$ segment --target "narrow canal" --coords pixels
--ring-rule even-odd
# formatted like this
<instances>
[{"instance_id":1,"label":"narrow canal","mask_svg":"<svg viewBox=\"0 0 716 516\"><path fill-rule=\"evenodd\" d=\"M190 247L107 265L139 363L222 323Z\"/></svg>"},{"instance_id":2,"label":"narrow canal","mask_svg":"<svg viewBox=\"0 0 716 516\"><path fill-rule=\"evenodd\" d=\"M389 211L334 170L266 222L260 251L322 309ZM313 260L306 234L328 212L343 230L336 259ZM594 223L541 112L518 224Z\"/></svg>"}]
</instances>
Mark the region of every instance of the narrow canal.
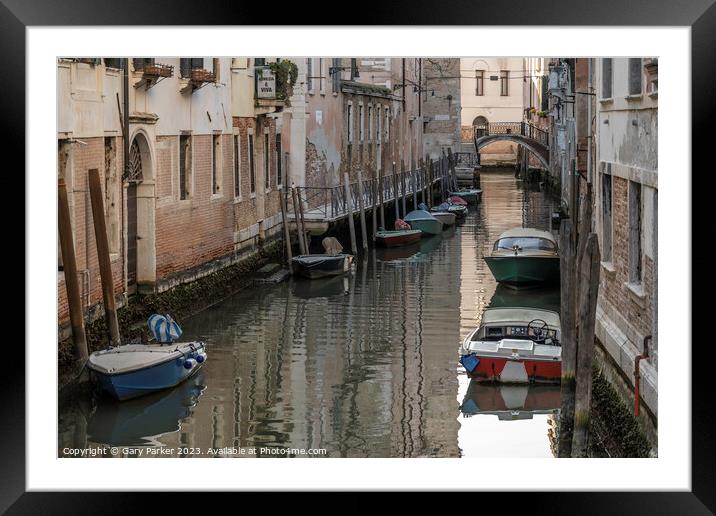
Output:
<instances>
[{"instance_id":1,"label":"narrow canal","mask_svg":"<svg viewBox=\"0 0 716 516\"><path fill-rule=\"evenodd\" d=\"M172 391L120 403L101 397L69 403L60 407L58 447L131 446L163 446L197 448L323 448L327 457L553 457L554 427L559 414L559 387L498 387L471 383L458 363L460 340L477 325L486 306L559 306L559 289L519 292L498 287L482 259L502 231L519 226L549 229L550 213L556 208L542 192L525 189L509 170L482 173L482 200L462 224L411 247L370 251L349 276L314 281L297 279L244 291L181 323L185 339L203 339L208 345L208 359L199 375Z\"/></svg>"}]
</instances>

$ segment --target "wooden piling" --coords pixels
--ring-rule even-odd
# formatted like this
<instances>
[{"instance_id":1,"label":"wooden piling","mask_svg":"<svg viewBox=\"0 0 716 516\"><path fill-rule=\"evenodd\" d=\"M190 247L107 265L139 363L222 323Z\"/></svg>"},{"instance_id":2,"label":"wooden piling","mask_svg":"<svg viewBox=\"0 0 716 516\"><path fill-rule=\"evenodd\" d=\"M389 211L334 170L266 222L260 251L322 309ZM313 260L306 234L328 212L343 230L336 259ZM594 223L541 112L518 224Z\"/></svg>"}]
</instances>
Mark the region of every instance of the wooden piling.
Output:
<instances>
[{"instance_id":1,"label":"wooden piling","mask_svg":"<svg viewBox=\"0 0 716 516\"><path fill-rule=\"evenodd\" d=\"M304 210L303 203L304 203L302 193L300 187L296 188L297 195L299 211L301 226L301 234L303 238L306 254L310 254L310 235L306 229Z\"/></svg>"},{"instance_id":2,"label":"wooden piling","mask_svg":"<svg viewBox=\"0 0 716 516\"><path fill-rule=\"evenodd\" d=\"M357 247L354 223L353 216L352 201L351 201L349 176L347 170L344 174L344 187L345 197L349 227L352 253L355 255L357 254Z\"/></svg>"},{"instance_id":3,"label":"wooden piling","mask_svg":"<svg viewBox=\"0 0 716 516\"><path fill-rule=\"evenodd\" d=\"M373 171L373 180L371 185L372 197L372 226L373 243L376 239L377 226L378 228L377 221L377 180L375 176L375 171Z\"/></svg>"},{"instance_id":4,"label":"wooden piling","mask_svg":"<svg viewBox=\"0 0 716 516\"><path fill-rule=\"evenodd\" d=\"M587 457L589 421L592 384L592 367L594 350L596 310L599 285L600 265L600 255L596 233L590 233L586 238L584 253L579 258L578 283L578 320L579 324L577 354L577 360L572 451L572 457Z\"/></svg>"},{"instance_id":5,"label":"wooden piling","mask_svg":"<svg viewBox=\"0 0 716 516\"><path fill-rule=\"evenodd\" d=\"M560 272L561 276L560 289L560 298L561 351L561 404L558 453L559 457L571 457L574 416L576 367L577 353L575 301L575 291L576 287L574 273L575 268L573 240L572 235L572 219L562 219L560 227Z\"/></svg>"},{"instance_id":6,"label":"wooden piling","mask_svg":"<svg viewBox=\"0 0 716 516\"><path fill-rule=\"evenodd\" d=\"M431 208L433 207L434 198L433 195L433 161L429 159L428 155L426 153L426 158L428 161L428 207Z\"/></svg>"},{"instance_id":7,"label":"wooden piling","mask_svg":"<svg viewBox=\"0 0 716 516\"><path fill-rule=\"evenodd\" d=\"M385 226L384 201L383 175L381 168L378 171L378 180L377 189L379 197L380 224L380 228L386 229Z\"/></svg>"},{"instance_id":8,"label":"wooden piling","mask_svg":"<svg viewBox=\"0 0 716 516\"><path fill-rule=\"evenodd\" d=\"M83 364L88 358L87 344L77 274L76 260L67 193L64 178L58 178L58 225L64 275L74 347L74 358Z\"/></svg>"},{"instance_id":9,"label":"wooden piling","mask_svg":"<svg viewBox=\"0 0 716 516\"><path fill-rule=\"evenodd\" d=\"M358 195L359 202L360 218L362 237L362 247L365 252L368 248L367 233L367 229L365 217L364 202L364 188L361 169L359 168L357 172L358 176L358 183L359 197Z\"/></svg>"},{"instance_id":10,"label":"wooden piling","mask_svg":"<svg viewBox=\"0 0 716 516\"><path fill-rule=\"evenodd\" d=\"M449 171L451 178L451 183L453 191L458 191L458 187L457 183L455 165L453 156L452 152L450 148L447 149L448 159L448 163Z\"/></svg>"},{"instance_id":11,"label":"wooden piling","mask_svg":"<svg viewBox=\"0 0 716 516\"><path fill-rule=\"evenodd\" d=\"M302 225L302 221L300 215L300 210L298 202L298 197L296 188L293 184L291 187L292 201L293 206L299 244L300 253L303 255L307 254L306 244L305 239L305 235L303 231Z\"/></svg>"},{"instance_id":12,"label":"wooden piling","mask_svg":"<svg viewBox=\"0 0 716 516\"><path fill-rule=\"evenodd\" d=\"M406 193L405 170L405 162L401 158L401 192L402 208L403 218L407 214L406 207Z\"/></svg>"},{"instance_id":13,"label":"wooden piling","mask_svg":"<svg viewBox=\"0 0 716 516\"><path fill-rule=\"evenodd\" d=\"M286 193L282 188L279 191L281 214L282 212L282 221L283 225L284 237L286 247L288 267L291 274L293 274L292 257L292 248L291 244L289 226L288 228L287 210L285 194Z\"/></svg>"},{"instance_id":14,"label":"wooden piling","mask_svg":"<svg viewBox=\"0 0 716 516\"><path fill-rule=\"evenodd\" d=\"M111 346L119 346L121 341L115 301L114 289L108 240L107 236L104 205L99 169L89 169L88 174L88 180L97 253L100 272L103 300L103 305L108 332L109 341Z\"/></svg>"},{"instance_id":15,"label":"wooden piling","mask_svg":"<svg viewBox=\"0 0 716 516\"><path fill-rule=\"evenodd\" d=\"M392 179L393 181L394 199L394 203L395 219L400 219L399 209L398 202L399 204L398 185L398 180L396 172L396 164L394 161L393 164L392 171L393 175Z\"/></svg>"},{"instance_id":16,"label":"wooden piling","mask_svg":"<svg viewBox=\"0 0 716 516\"><path fill-rule=\"evenodd\" d=\"M413 210L417 209L417 166L416 164L411 172L411 177L413 188L412 187L413 193Z\"/></svg>"}]
</instances>

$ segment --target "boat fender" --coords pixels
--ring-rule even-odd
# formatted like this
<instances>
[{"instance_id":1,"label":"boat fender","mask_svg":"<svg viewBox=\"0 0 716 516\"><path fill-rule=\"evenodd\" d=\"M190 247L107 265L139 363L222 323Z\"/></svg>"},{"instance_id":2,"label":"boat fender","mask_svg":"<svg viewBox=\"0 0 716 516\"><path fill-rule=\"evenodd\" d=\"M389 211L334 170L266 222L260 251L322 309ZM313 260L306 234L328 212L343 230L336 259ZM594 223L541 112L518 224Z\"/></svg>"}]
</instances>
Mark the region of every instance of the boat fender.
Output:
<instances>
[{"instance_id":1,"label":"boat fender","mask_svg":"<svg viewBox=\"0 0 716 516\"><path fill-rule=\"evenodd\" d=\"M198 363L202 363L205 361L206 357L206 355L202 353L198 353L196 357L196 362Z\"/></svg>"},{"instance_id":2,"label":"boat fender","mask_svg":"<svg viewBox=\"0 0 716 516\"><path fill-rule=\"evenodd\" d=\"M466 370L470 373L472 373L478 365L481 359L473 355L464 355L460 357L460 362Z\"/></svg>"},{"instance_id":3,"label":"boat fender","mask_svg":"<svg viewBox=\"0 0 716 516\"><path fill-rule=\"evenodd\" d=\"M190 358L186 360L185 360L183 364L184 368L188 370L192 369L196 363L198 361L194 360L196 359Z\"/></svg>"}]
</instances>

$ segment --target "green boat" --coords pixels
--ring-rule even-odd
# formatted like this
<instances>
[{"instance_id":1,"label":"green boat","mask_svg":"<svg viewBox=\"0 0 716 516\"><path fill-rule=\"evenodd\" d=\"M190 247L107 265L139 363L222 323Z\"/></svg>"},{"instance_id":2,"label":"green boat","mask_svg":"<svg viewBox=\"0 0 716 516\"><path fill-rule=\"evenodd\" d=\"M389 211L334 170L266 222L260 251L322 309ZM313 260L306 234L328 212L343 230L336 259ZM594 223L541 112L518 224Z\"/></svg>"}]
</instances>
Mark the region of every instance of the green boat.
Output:
<instances>
[{"instance_id":1,"label":"green boat","mask_svg":"<svg viewBox=\"0 0 716 516\"><path fill-rule=\"evenodd\" d=\"M539 284L555 284L560 282L560 261L556 242L551 233L530 228L516 228L505 232L495 242L491 256L484 258L493 275L498 282L511 286L525 286Z\"/></svg>"},{"instance_id":2,"label":"green boat","mask_svg":"<svg viewBox=\"0 0 716 516\"><path fill-rule=\"evenodd\" d=\"M405 221L409 223L412 229L420 230L424 233L430 235L437 235L441 234L443 227L443 223L428 212L424 210L415 210L408 213L404 218Z\"/></svg>"}]
</instances>

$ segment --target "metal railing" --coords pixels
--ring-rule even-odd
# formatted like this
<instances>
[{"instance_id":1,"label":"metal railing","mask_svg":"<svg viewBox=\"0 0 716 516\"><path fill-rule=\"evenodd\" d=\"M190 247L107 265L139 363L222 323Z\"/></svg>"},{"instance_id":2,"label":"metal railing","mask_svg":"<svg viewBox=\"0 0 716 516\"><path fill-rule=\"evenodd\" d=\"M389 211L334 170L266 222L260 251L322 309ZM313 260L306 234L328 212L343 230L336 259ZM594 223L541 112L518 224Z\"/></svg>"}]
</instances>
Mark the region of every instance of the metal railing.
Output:
<instances>
[{"instance_id":1,"label":"metal railing","mask_svg":"<svg viewBox=\"0 0 716 516\"><path fill-rule=\"evenodd\" d=\"M445 191L451 189L450 173L456 163L456 159L453 154L452 165L448 156L444 156L432 161L432 178L428 166L411 170L398 171L377 177L363 178L363 210L370 210L381 202L386 203L409 196L418 195L420 191L428 188L429 184L441 184ZM349 197L346 198L345 184L330 186L307 186L295 187L304 210L304 216L306 220L332 221L348 215L349 210L354 213L359 212L360 202L360 187L357 180L350 183L348 189ZM290 192L285 192L289 219L296 217Z\"/></svg>"},{"instance_id":2,"label":"metal railing","mask_svg":"<svg viewBox=\"0 0 716 516\"><path fill-rule=\"evenodd\" d=\"M549 133L527 122L493 122L488 124L468 127L462 127L462 141L465 142L473 141L481 137L485 136L503 134L518 134L534 140L543 145L548 146L549 142Z\"/></svg>"}]
</instances>

